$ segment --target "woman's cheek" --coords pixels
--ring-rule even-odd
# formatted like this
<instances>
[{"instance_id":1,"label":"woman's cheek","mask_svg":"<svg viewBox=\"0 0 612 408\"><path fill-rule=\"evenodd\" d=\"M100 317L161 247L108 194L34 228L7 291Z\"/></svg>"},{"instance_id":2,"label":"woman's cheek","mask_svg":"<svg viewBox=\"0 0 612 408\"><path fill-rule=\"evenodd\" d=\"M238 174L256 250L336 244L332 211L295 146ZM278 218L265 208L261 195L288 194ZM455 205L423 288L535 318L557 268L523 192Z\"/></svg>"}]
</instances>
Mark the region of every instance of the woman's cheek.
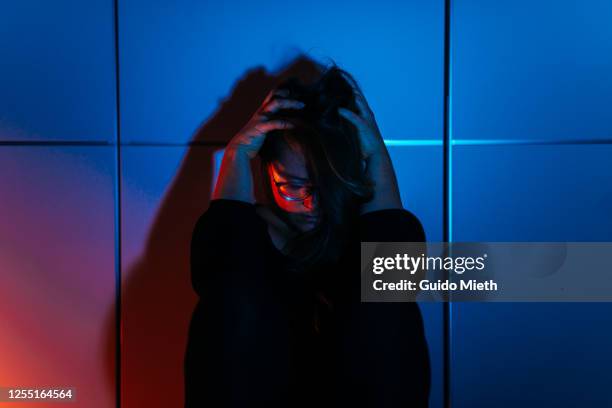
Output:
<instances>
[{"instance_id":1,"label":"woman's cheek","mask_svg":"<svg viewBox=\"0 0 612 408\"><path fill-rule=\"evenodd\" d=\"M301 205L301 203L299 202L292 201L282 200L282 202L279 206L285 211L289 212L290 213L298 213L302 212Z\"/></svg>"},{"instance_id":2,"label":"woman's cheek","mask_svg":"<svg viewBox=\"0 0 612 408\"><path fill-rule=\"evenodd\" d=\"M282 198L279 194L277 190L273 190L274 197L276 202L277 206L283 210L289 212L294 212L296 211L295 206L295 202L291 201L288 201Z\"/></svg>"}]
</instances>

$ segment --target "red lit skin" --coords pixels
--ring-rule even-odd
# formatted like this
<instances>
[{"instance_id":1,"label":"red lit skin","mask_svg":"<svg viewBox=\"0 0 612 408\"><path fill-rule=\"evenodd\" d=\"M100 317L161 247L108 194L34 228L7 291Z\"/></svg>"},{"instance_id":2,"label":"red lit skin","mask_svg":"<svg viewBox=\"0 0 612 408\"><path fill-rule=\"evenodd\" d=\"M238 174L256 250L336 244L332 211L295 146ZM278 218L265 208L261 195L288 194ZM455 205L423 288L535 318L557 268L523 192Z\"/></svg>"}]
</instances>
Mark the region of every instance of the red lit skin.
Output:
<instances>
[{"instance_id":1,"label":"red lit skin","mask_svg":"<svg viewBox=\"0 0 612 408\"><path fill-rule=\"evenodd\" d=\"M301 231L306 231L315 227L319 219L316 192L302 201L296 201L288 200L280 194L274 180L278 182L295 182L301 184L311 185L312 183L309 177L304 156L299 146L295 145L289 146L285 143L279 158L268 166L268 175L270 179L270 183L275 201L278 207L287 212L293 224Z\"/></svg>"}]
</instances>

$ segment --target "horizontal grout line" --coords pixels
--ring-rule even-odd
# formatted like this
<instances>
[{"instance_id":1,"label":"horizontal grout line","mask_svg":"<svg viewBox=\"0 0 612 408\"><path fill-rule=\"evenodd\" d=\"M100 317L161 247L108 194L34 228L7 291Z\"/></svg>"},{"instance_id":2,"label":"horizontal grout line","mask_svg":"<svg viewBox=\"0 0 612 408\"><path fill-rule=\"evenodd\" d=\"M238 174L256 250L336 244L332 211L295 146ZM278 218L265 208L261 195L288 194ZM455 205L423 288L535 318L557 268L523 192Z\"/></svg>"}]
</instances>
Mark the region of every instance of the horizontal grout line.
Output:
<instances>
[{"instance_id":1,"label":"horizontal grout line","mask_svg":"<svg viewBox=\"0 0 612 408\"><path fill-rule=\"evenodd\" d=\"M612 144L612 139L585 139L549 140L507 139L456 139L451 141L451 144L456 145L567 145Z\"/></svg>"},{"instance_id":2,"label":"horizontal grout line","mask_svg":"<svg viewBox=\"0 0 612 408\"><path fill-rule=\"evenodd\" d=\"M450 141L453 146L476 146L499 145L589 145L612 144L612 139L588 139L582 140L578 139L558 140L498 139L455 139ZM116 142L92 141L0 141L0 146L116 146ZM121 146L132 147L177 147L196 146L223 147L228 143L222 142L218 142L190 141L191 142L129 142L121 143ZM442 146L444 141L436 139L385 139L384 141L387 146L401 147L402 146Z\"/></svg>"},{"instance_id":3,"label":"horizontal grout line","mask_svg":"<svg viewBox=\"0 0 612 408\"><path fill-rule=\"evenodd\" d=\"M384 139L385 145L390 146L443 146L443 140L429 139L414 139L410 140L398 139Z\"/></svg>"},{"instance_id":4,"label":"horizontal grout line","mask_svg":"<svg viewBox=\"0 0 612 408\"><path fill-rule=\"evenodd\" d=\"M117 142L97 141L70 141L56 140L42 141L38 140L30 141L4 141L0 140L0 146L4 145L9 146L112 146L116 146ZM177 142L122 142L120 146L171 146L224 146L228 143L220 142L192 142L183 143Z\"/></svg>"},{"instance_id":5,"label":"horizontal grout line","mask_svg":"<svg viewBox=\"0 0 612 408\"><path fill-rule=\"evenodd\" d=\"M113 146L116 144L111 142L99 141L35 141L4 141L0 140L0 146Z\"/></svg>"},{"instance_id":6,"label":"horizontal grout line","mask_svg":"<svg viewBox=\"0 0 612 408\"><path fill-rule=\"evenodd\" d=\"M212 141L208 142L202 141L191 141L182 143L176 142L128 142L122 143L122 146L212 146L219 147L219 146L223 147L227 145L227 142L220 142Z\"/></svg>"},{"instance_id":7,"label":"horizontal grout line","mask_svg":"<svg viewBox=\"0 0 612 408\"><path fill-rule=\"evenodd\" d=\"M593 139L581 140L577 139L569 140L530 140L524 139L520 140L504 139L455 139L451 141L451 145L464 146L506 145L579 145L602 144L612 144L612 139ZM385 139L386 146L443 146L443 140L429 139L399 140Z\"/></svg>"}]
</instances>

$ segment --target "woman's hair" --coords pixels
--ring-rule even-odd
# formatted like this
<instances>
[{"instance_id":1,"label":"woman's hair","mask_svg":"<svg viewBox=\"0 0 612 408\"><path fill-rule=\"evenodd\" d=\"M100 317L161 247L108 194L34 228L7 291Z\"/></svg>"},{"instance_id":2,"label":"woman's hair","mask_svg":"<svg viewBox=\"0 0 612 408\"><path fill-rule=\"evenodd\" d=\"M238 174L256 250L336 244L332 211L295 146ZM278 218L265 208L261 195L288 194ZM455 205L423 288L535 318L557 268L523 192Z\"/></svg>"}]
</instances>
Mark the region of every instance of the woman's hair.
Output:
<instances>
[{"instance_id":1,"label":"woman's hair","mask_svg":"<svg viewBox=\"0 0 612 408\"><path fill-rule=\"evenodd\" d=\"M278 215L288 221L287 217L275 204L268 174L268 165L278 157L283 144L300 147L305 157L309 176L315 187L320 220L316 227L309 231L298 234L286 244L290 256L295 262L297 271L307 273L321 270L321 265L328 265L338 260L345 247L362 203L369 201L373 194L373 183L366 177L359 138L356 127L338 113L338 108L343 107L359 113L355 100L354 88L360 92L358 85L351 75L334 64L323 71L317 81L307 84L294 77L279 84L276 89L288 90L288 98L304 102L305 106L300 109L283 109L267 115L268 119L283 119L293 124L292 128L269 132L259 153L261 160L261 179L269 203Z\"/></svg>"}]
</instances>

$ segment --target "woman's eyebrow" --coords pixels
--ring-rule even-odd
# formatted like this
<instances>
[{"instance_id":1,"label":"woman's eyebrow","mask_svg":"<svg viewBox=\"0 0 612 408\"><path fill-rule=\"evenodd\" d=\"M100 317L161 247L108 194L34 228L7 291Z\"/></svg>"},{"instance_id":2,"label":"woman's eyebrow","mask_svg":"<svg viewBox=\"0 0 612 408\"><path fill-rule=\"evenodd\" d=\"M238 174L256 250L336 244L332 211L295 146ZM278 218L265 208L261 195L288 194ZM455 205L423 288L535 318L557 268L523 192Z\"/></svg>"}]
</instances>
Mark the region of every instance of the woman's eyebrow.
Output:
<instances>
[{"instance_id":1,"label":"woman's eyebrow","mask_svg":"<svg viewBox=\"0 0 612 408\"><path fill-rule=\"evenodd\" d=\"M279 171L278 173L284 178L286 179L290 179L298 181L302 181L306 182L310 181L310 179L297 176L283 171Z\"/></svg>"}]
</instances>

